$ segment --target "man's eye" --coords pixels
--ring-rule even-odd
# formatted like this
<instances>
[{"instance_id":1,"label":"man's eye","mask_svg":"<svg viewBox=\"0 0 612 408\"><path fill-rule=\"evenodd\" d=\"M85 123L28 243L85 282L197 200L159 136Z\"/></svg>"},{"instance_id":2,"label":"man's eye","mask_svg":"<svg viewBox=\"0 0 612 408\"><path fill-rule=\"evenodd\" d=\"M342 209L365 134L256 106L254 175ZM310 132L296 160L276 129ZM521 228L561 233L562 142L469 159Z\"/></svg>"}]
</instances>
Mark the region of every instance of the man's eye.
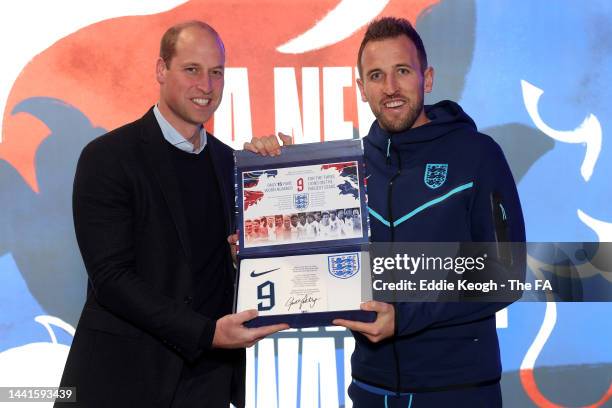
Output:
<instances>
[{"instance_id":1,"label":"man's eye","mask_svg":"<svg viewBox=\"0 0 612 408\"><path fill-rule=\"evenodd\" d=\"M198 69L195 67L189 67L185 68L185 71L191 74L194 74L198 72Z\"/></svg>"},{"instance_id":2,"label":"man's eye","mask_svg":"<svg viewBox=\"0 0 612 408\"><path fill-rule=\"evenodd\" d=\"M409 73L410 71L406 68L399 68L398 71L399 74L405 75Z\"/></svg>"},{"instance_id":3,"label":"man's eye","mask_svg":"<svg viewBox=\"0 0 612 408\"><path fill-rule=\"evenodd\" d=\"M376 73L372 73L370 76L370 79L373 80L377 80L381 78L381 74L377 72Z\"/></svg>"},{"instance_id":4,"label":"man's eye","mask_svg":"<svg viewBox=\"0 0 612 408\"><path fill-rule=\"evenodd\" d=\"M219 78L224 76L224 74L223 70L213 70L212 73L213 76L218 77L219 77Z\"/></svg>"}]
</instances>

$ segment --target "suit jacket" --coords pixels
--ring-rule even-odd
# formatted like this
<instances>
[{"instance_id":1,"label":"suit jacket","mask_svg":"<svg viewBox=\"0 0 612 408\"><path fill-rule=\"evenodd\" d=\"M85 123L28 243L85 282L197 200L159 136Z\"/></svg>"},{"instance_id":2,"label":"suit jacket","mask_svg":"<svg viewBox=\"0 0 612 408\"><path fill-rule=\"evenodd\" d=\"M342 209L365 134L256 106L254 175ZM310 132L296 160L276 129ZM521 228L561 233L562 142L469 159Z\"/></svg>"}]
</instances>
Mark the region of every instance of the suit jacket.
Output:
<instances>
[{"instance_id":1,"label":"suit jacket","mask_svg":"<svg viewBox=\"0 0 612 408\"><path fill-rule=\"evenodd\" d=\"M77 239L89 278L87 299L73 341L62 380L62 386L75 386L79 406L94 407L170 407L184 364L201 364L211 373L212 381L218 381L218 392L231 392L233 404L244 405L244 350L211 349L216 319L232 310L208 310L196 312L192 305L199 304L190 263L190 240L177 182L177 175L162 133L151 109L140 119L95 139L84 148L77 166L73 195L73 213ZM207 144L221 195L228 236L234 231L233 150L211 136ZM204 273L226 273L233 283L234 274L228 245L228 270ZM227 296L233 296L230 285Z\"/></svg>"}]
</instances>

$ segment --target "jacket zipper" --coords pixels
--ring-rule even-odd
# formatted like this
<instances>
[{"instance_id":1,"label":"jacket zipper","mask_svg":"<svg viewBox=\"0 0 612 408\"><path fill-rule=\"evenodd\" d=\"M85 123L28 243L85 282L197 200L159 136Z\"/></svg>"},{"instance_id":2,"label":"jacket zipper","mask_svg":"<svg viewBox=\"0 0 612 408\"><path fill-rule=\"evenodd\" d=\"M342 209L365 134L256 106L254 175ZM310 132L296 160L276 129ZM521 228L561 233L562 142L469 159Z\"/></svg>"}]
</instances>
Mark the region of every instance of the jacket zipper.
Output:
<instances>
[{"instance_id":1,"label":"jacket zipper","mask_svg":"<svg viewBox=\"0 0 612 408\"><path fill-rule=\"evenodd\" d=\"M393 211L392 200L393 186L395 181L401 174L401 157L399 151L393 149L396 155L398 160L397 172L391 177L388 183L387 195L388 213L388 217L391 236L391 242L394 242L394 234ZM387 167L391 166L391 139L389 136L388 140L386 154L386 159Z\"/></svg>"},{"instance_id":2,"label":"jacket zipper","mask_svg":"<svg viewBox=\"0 0 612 408\"><path fill-rule=\"evenodd\" d=\"M391 242L395 242L395 235L393 217L393 207L392 202L394 181L401 175L401 157L399 151L395 151L398 161L398 167L397 171L390 179L388 183L387 197L388 209L388 216L391 238ZM397 398L400 398L401 380L401 374L399 357L396 344L396 336L398 324L398 317L397 308L395 308L394 320L395 332L392 341L392 346L395 363L396 373L396 390ZM390 156L391 140L389 137L387 145L387 153L386 160L387 166L391 166L391 156Z\"/></svg>"}]
</instances>

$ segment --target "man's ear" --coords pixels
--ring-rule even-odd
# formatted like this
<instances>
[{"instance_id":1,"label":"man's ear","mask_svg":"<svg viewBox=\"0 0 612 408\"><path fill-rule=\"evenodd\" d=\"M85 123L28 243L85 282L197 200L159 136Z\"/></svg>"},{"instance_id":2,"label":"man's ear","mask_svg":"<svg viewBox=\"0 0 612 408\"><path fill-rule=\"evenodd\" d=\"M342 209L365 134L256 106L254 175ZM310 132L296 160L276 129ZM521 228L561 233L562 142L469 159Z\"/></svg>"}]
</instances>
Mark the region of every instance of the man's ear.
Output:
<instances>
[{"instance_id":1,"label":"man's ear","mask_svg":"<svg viewBox=\"0 0 612 408\"><path fill-rule=\"evenodd\" d=\"M429 93L431 92L433 88L434 76L434 68L430 66L425 70L424 75L424 91L425 93Z\"/></svg>"},{"instance_id":2,"label":"man's ear","mask_svg":"<svg viewBox=\"0 0 612 408\"><path fill-rule=\"evenodd\" d=\"M360 92L361 98L363 102L367 102L367 98L364 91L364 84L362 79L361 78L357 78L356 81L357 84Z\"/></svg>"},{"instance_id":3,"label":"man's ear","mask_svg":"<svg viewBox=\"0 0 612 408\"><path fill-rule=\"evenodd\" d=\"M156 66L156 78L159 84L163 84L165 82L166 72L168 68L165 61L160 57L157 61Z\"/></svg>"}]
</instances>

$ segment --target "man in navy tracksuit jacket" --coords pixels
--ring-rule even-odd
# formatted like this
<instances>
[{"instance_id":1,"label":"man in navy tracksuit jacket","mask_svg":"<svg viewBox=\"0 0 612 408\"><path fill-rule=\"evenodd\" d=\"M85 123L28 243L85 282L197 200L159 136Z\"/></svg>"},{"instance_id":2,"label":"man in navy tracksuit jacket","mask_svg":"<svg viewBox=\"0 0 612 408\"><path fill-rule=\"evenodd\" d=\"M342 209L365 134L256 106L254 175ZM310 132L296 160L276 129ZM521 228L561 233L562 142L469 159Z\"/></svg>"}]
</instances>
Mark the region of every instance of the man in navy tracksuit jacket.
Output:
<instances>
[{"instance_id":1,"label":"man in navy tracksuit jacket","mask_svg":"<svg viewBox=\"0 0 612 408\"><path fill-rule=\"evenodd\" d=\"M384 18L370 24L361 46L358 61L360 76L358 83L364 101L368 102L377 119L364 140L372 242L492 242L499 239L497 226L504 226L504 240L519 242L525 239L523 219L515 184L501 149L491 138L478 132L472 119L455 102L443 101L431 106L423 106L424 93L431 91L434 70L427 66L425 51L418 34L405 19ZM398 303L394 305L378 302L366 302L363 309L377 311L377 319L373 324L340 320L334 322L354 330L356 345L351 362L354 381L348 389L355 407L497 407L502 405L499 383L501 368L498 342L495 325L495 312L507 305L502 303Z\"/></svg>"}]
</instances>

